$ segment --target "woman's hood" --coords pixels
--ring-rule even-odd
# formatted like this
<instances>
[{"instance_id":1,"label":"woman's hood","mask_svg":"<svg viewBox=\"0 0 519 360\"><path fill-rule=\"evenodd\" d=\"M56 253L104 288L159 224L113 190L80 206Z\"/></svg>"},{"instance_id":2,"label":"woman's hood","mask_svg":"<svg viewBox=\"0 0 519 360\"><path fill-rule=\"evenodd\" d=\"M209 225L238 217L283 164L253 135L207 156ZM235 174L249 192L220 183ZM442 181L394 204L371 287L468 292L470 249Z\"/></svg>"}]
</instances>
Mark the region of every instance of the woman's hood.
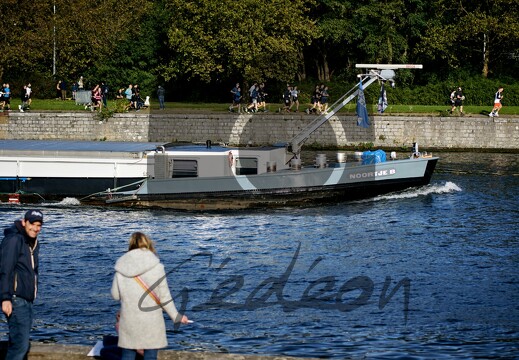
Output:
<instances>
[{"instance_id":1,"label":"woman's hood","mask_svg":"<svg viewBox=\"0 0 519 360\"><path fill-rule=\"evenodd\" d=\"M160 262L159 258L151 251L146 249L135 249L128 252L118 259L115 265L115 270L124 276L129 277L134 277L145 273L159 264Z\"/></svg>"}]
</instances>

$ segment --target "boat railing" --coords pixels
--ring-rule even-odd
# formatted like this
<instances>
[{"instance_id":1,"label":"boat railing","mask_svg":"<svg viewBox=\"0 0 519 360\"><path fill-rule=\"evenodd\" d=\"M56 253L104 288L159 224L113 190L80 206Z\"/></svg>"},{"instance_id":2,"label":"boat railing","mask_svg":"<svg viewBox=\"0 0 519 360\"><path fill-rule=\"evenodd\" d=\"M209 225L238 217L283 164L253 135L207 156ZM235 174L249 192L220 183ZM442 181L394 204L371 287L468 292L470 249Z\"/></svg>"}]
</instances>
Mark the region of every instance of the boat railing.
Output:
<instances>
[{"instance_id":1,"label":"boat railing","mask_svg":"<svg viewBox=\"0 0 519 360\"><path fill-rule=\"evenodd\" d=\"M109 188L103 191L91 194L79 199L79 201L83 201L93 197L106 196L110 198L112 196L116 194L120 194L124 193L127 194L127 192L122 192L119 190L124 189L133 186L137 185L141 185L148 179L143 179L138 181L128 184L113 188ZM137 188L134 192L138 190Z\"/></svg>"}]
</instances>

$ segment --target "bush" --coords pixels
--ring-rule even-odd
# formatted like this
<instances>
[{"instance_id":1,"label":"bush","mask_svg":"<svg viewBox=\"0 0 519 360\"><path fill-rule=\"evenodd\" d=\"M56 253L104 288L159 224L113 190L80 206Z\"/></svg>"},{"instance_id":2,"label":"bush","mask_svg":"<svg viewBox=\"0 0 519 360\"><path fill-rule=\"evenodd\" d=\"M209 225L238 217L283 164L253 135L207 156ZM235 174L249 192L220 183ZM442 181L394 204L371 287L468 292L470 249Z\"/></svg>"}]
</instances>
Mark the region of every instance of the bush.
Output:
<instances>
[{"instance_id":1,"label":"bush","mask_svg":"<svg viewBox=\"0 0 519 360\"><path fill-rule=\"evenodd\" d=\"M449 79L443 80L435 78L425 85L399 86L398 78L394 89L386 85L386 90L389 104L402 105L410 104L415 105L447 105L451 92L461 85L466 99L463 105L486 106L492 106L495 93L500 86L504 86L504 95L503 104L506 106L519 106L519 83L511 79L504 81L493 79L487 79L477 75L470 76L465 73L463 78ZM327 83L330 89L331 99L332 103L354 86L355 82L332 82ZM376 104L378 100L380 88L375 82L365 91L367 104ZM312 81L307 81L298 85L303 97L300 102L308 100L312 93L315 85L320 82Z\"/></svg>"}]
</instances>

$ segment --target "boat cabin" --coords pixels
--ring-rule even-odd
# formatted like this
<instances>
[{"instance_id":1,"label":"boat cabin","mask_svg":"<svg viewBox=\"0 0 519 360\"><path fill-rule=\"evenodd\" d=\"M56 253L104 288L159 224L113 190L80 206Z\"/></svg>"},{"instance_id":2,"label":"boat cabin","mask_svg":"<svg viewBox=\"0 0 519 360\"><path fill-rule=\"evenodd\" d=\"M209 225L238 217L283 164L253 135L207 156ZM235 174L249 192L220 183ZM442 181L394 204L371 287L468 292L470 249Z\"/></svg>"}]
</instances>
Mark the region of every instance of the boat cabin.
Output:
<instances>
[{"instance_id":1,"label":"boat cabin","mask_svg":"<svg viewBox=\"0 0 519 360\"><path fill-rule=\"evenodd\" d=\"M233 148L218 146L205 147L198 145L179 145L168 147L159 147L156 153L150 156L154 160L149 162L151 168L147 171L156 179L160 179L196 177L214 177L246 175L256 175L290 168L287 166L286 151L284 147Z\"/></svg>"}]
</instances>

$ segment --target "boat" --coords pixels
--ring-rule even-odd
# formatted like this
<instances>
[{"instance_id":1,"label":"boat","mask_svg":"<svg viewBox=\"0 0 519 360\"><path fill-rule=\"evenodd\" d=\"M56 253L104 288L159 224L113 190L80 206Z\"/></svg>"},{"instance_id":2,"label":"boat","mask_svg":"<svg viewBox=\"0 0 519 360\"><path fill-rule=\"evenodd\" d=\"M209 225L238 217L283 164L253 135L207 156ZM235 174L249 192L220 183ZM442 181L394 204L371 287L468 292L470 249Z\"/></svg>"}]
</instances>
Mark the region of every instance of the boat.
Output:
<instances>
[{"instance_id":1,"label":"boat","mask_svg":"<svg viewBox=\"0 0 519 360\"><path fill-rule=\"evenodd\" d=\"M99 142L93 141L51 141L29 140L0 140L0 201L16 203L32 203L36 202L61 200L68 197L77 198L101 191L106 191L124 186L131 190L131 185L147 177L150 164L147 158L147 154L154 151L160 143Z\"/></svg>"},{"instance_id":2,"label":"boat","mask_svg":"<svg viewBox=\"0 0 519 360\"><path fill-rule=\"evenodd\" d=\"M338 153L336 162L329 162L325 154L318 154L312 165L302 167L301 156L302 146L309 136L354 98L363 98L363 89L380 79L394 84L395 70L404 68L411 69L421 68L421 65L400 65L358 64L356 68L369 69L366 73L359 75L360 82L329 107L328 111L318 116L288 143L278 146L255 148L230 148L219 146L214 147L208 142L205 148L198 146L177 146L163 147L154 155L153 176L145 179L138 189L130 191L105 192L88 197L82 201L97 204L149 208L160 208L190 210L217 210L303 206L365 198L418 186L423 186L429 183L438 160L431 155L419 152L418 146L415 142L410 156L399 160L394 153L387 162L385 153L379 154L368 152L358 155L357 161L346 161L346 153Z\"/></svg>"},{"instance_id":3,"label":"boat","mask_svg":"<svg viewBox=\"0 0 519 360\"><path fill-rule=\"evenodd\" d=\"M145 179L137 190L99 193L87 198L83 202L98 205L112 205L139 208L161 208L187 210L220 210L304 206L359 199L429 184L438 158L421 156L369 164L371 155L359 161L329 163L324 154L318 154L314 164L301 167L297 161L287 161L285 147L271 148L231 149L218 146L207 150L195 145L169 147L155 155L155 168L154 177ZM345 159L344 153L338 153L339 161Z\"/></svg>"},{"instance_id":4,"label":"boat","mask_svg":"<svg viewBox=\"0 0 519 360\"><path fill-rule=\"evenodd\" d=\"M258 147L230 147L225 144L212 144L209 140L204 144L133 144L133 150L105 142L105 148L79 151L77 147L72 146L52 154L41 150L35 159L28 156L27 162L22 162L19 155L9 171L0 171L0 191L4 191L4 182L11 185L13 192L37 193L43 198L65 196L78 198L83 204L138 208L157 208L187 210L224 210L304 206L360 199L429 184L439 158L420 152L416 143L410 155L399 159L393 152L388 160L384 151L355 153L350 160L345 152L339 152L333 161L324 154L318 154L310 165L302 164L301 149L310 135L354 98L363 96L362 90L377 80L393 81L395 69L422 67L418 65L362 65L358 68L370 68L367 73L359 75L360 82L331 106L327 112L318 116L304 129L286 144ZM31 168L46 168L49 172L23 172ZM7 161L4 157L0 157L0 165Z\"/></svg>"}]
</instances>

